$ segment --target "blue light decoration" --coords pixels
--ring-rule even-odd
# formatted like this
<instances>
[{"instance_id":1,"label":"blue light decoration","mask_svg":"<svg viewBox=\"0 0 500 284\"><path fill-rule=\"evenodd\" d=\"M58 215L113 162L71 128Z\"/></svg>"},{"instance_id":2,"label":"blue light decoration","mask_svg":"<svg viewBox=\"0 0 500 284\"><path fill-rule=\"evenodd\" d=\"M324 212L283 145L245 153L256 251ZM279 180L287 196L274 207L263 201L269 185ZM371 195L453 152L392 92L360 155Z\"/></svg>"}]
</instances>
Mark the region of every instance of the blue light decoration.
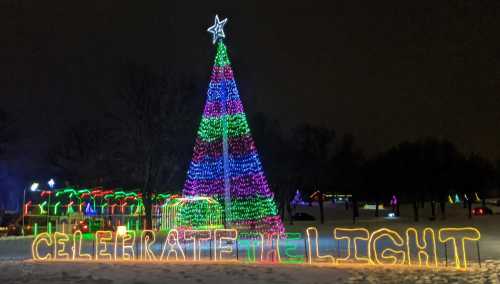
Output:
<instances>
[{"instance_id":1,"label":"blue light decoration","mask_svg":"<svg viewBox=\"0 0 500 284\"><path fill-rule=\"evenodd\" d=\"M198 130L192 157L183 191L184 197L213 197L223 206L225 228L236 228L241 231L283 235L284 228L276 207L273 194L269 188L257 150L250 131L233 73L226 46L222 40L225 36L222 29L227 20L220 21L217 15L213 26L207 30L213 34L213 43L217 43L217 52L207 94L207 98L200 125Z\"/></svg>"},{"instance_id":2,"label":"blue light decoration","mask_svg":"<svg viewBox=\"0 0 500 284\"><path fill-rule=\"evenodd\" d=\"M85 214L88 215L95 215L96 213L94 209L92 208L91 203L92 202L87 202L87 204L85 210Z\"/></svg>"}]
</instances>

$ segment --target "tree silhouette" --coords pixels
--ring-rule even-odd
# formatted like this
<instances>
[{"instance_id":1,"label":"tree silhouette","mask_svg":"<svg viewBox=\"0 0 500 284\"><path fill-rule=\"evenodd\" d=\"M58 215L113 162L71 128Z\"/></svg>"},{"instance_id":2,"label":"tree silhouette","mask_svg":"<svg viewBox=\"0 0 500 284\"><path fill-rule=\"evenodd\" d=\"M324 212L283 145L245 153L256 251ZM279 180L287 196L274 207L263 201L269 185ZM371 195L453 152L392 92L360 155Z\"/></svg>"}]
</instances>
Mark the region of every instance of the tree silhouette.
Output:
<instances>
[{"instance_id":1,"label":"tree silhouette","mask_svg":"<svg viewBox=\"0 0 500 284\"><path fill-rule=\"evenodd\" d=\"M334 153L335 132L333 130L321 127L314 127L308 124L297 127L294 131L292 140L296 145L297 166L301 171L302 183L301 188L308 188L312 191L319 191L318 198L320 213L320 222L324 223L323 193L325 189L329 187L331 181L328 177L331 171L330 162Z\"/></svg>"},{"instance_id":2,"label":"tree silhouette","mask_svg":"<svg viewBox=\"0 0 500 284\"><path fill-rule=\"evenodd\" d=\"M172 185L175 175L185 168L189 160L189 147L181 147L189 144L186 134L186 127L193 123L194 117L190 109L191 100L196 92L195 86L190 80L183 77L178 77L162 70L156 71L151 66L129 63L124 66L122 77L123 87L119 95L119 101L111 113L114 123L114 137L117 148L115 154L120 161L123 171L123 178L131 184L135 184L141 188L145 208L146 222L146 228L152 228L151 209L151 198L153 193L168 189L172 190Z\"/></svg>"},{"instance_id":3,"label":"tree silhouette","mask_svg":"<svg viewBox=\"0 0 500 284\"><path fill-rule=\"evenodd\" d=\"M331 183L335 192L347 194L352 194L352 201L351 199L353 210L353 222L357 216L358 218L358 203L361 185L362 175L361 169L365 160L362 151L355 146L355 140L353 135L349 134L345 134L331 162L331 166L332 170L331 175Z\"/></svg>"},{"instance_id":4,"label":"tree silhouette","mask_svg":"<svg viewBox=\"0 0 500 284\"><path fill-rule=\"evenodd\" d=\"M83 186L90 186L101 185L107 182L112 182L113 173L112 170L114 164L112 152L114 148L110 143L110 133L101 122L93 121L79 121L79 122L71 124L65 129L61 140L50 148L47 157L49 163L57 169L58 175L63 177L72 184Z\"/></svg>"}]
</instances>

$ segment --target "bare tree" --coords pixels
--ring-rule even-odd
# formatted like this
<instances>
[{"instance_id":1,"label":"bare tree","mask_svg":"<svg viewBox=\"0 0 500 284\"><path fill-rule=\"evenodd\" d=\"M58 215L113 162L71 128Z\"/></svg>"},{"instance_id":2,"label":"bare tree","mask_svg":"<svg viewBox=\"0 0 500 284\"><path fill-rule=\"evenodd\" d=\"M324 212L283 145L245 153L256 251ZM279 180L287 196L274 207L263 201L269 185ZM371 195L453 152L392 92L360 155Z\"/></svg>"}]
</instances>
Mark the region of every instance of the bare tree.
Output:
<instances>
[{"instance_id":1,"label":"bare tree","mask_svg":"<svg viewBox=\"0 0 500 284\"><path fill-rule=\"evenodd\" d=\"M336 192L347 194L352 194L352 199L351 201L353 209L353 221L354 223L359 213L358 202L361 185L361 172L362 166L365 161L363 153L355 144L355 140L353 134L345 134L340 142L337 150L332 160L332 171L331 178ZM348 206L347 201L345 201Z\"/></svg>"},{"instance_id":2,"label":"bare tree","mask_svg":"<svg viewBox=\"0 0 500 284\"><path fill-rule=\"evenodd\" d=\"M71 124L67 127L60 142L55 144L50 148L47 156L49 163L59 171L60 175L64 177L74 184L83 186L101 184L111 177L112 151L113 147L110 143L109 130L104 127L102 121L81 121Z\"/></svg>"},{"instance_id":3,"label":"bare tree","mask_svg":"<svg viewBox=\"0 0 500 284\"><path fill-rule=\"evenodd\" d=\"M114 136L117 147L117 157L124 170L124 179L141 187L145 209L146 218L145 222L146 228L152 228L151 199L153 193L165 188L171 183L174 176L182 167L179 158L183 155L183 151L177 146L183 143L181 134L186 128L186 124L192 117L188 111L188 102L195 89L193 84L189 81L161 71L156 72L148 66L133 64L125 64L123 78L123 87L120 92L120 102L112 113L115 123Z\"/></svg>"},{"instance_id":4,"label":"bare tree","mask_svg":"<svg viewBox=\"0 0 500 284\"><path fill-rule=\"evenodd\" d=\"M325 188L329 186L330 180L328 177L330 170L331 161L334 151L334 146L335 134L334 130L321 127L314 127L310 125L303 125L295 129L293 133L294 141L297 141L297 167L304 176L303 181L305 186L318 191L318 200L320 212L320 219L321 223L324 223L323 193Z\"/></svg>"},{"instance_id":5,"label":"bare tree","mask_svg":"<svg viewBox=\"0 0 500 284\"><path fill-rule=\"evenodd\" d=\"M11 141L11 134L12 136L11 129L12 121L4 110L0 109L0 157L4 155L5 155L8 142Z\"/></svg>"}]
</instances>

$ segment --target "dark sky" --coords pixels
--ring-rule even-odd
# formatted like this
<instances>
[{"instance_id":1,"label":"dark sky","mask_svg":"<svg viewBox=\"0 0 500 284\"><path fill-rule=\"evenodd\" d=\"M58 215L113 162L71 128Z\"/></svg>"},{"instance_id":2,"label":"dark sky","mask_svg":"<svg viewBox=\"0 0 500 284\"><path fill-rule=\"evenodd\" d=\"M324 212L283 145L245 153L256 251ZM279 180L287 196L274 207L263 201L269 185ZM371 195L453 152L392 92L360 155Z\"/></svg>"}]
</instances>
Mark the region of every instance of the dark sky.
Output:
<instances>
[{"instance_id":1,"label":"dark sky","mask_svg":"<svg viewBox=\"0 0 500 284\"><path fill-rule=\"evenodd\" d=\"M19 136L16 150L23 163L29 163L44 153L43 149L58 139L62 128L70 121L96 117L109 107L109 100L119 91L117 76L122 61L129 61L167 67L174 71L198 78L201 85L207 87L215 53L207 28L212 24L215 13L230 19L225 29L226 39L243 102L249 115L259 111L278 119L286 126L307 122L334 128L340 133L351 132L367 152L373 154L403 140L429 136L448 138L466 152L475 151L493 159L500 156L500 1L360 1L356 0L334 1L169 1L93 0L79 1L57 0L0 0L1 63L0 68L0 107L7 109L16 120ZM205 92L199 93L200 109L192 110L201 115Z\"/></svg>"}]
</instances>

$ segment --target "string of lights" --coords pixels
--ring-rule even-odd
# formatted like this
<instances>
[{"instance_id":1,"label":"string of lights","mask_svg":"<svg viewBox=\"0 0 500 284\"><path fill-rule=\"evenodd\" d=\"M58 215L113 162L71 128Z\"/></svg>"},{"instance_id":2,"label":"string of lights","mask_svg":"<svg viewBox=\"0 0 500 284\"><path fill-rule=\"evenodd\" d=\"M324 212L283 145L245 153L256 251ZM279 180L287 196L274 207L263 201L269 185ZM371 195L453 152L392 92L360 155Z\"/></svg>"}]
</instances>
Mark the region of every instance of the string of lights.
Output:
<instances>
[{"instance_id":1,"label":"string of lights","mask_svg":"<svg viewBox=\"0 0 500 284\"><path fill-rule=\"evenodd\" d=\"M192 158L183 190L183 195L187 197L204 196L214 197L224 208L224 213L225 224L243 231L282 235L285 231L274 201L274 196L270 189L254 142L251 136L250 130L234 77L226 46L221 40L217 41L217 52L207 94L207 98L197 135ZM230 202L226 201L229 195Z\"/></svg>"}]
</instances>

